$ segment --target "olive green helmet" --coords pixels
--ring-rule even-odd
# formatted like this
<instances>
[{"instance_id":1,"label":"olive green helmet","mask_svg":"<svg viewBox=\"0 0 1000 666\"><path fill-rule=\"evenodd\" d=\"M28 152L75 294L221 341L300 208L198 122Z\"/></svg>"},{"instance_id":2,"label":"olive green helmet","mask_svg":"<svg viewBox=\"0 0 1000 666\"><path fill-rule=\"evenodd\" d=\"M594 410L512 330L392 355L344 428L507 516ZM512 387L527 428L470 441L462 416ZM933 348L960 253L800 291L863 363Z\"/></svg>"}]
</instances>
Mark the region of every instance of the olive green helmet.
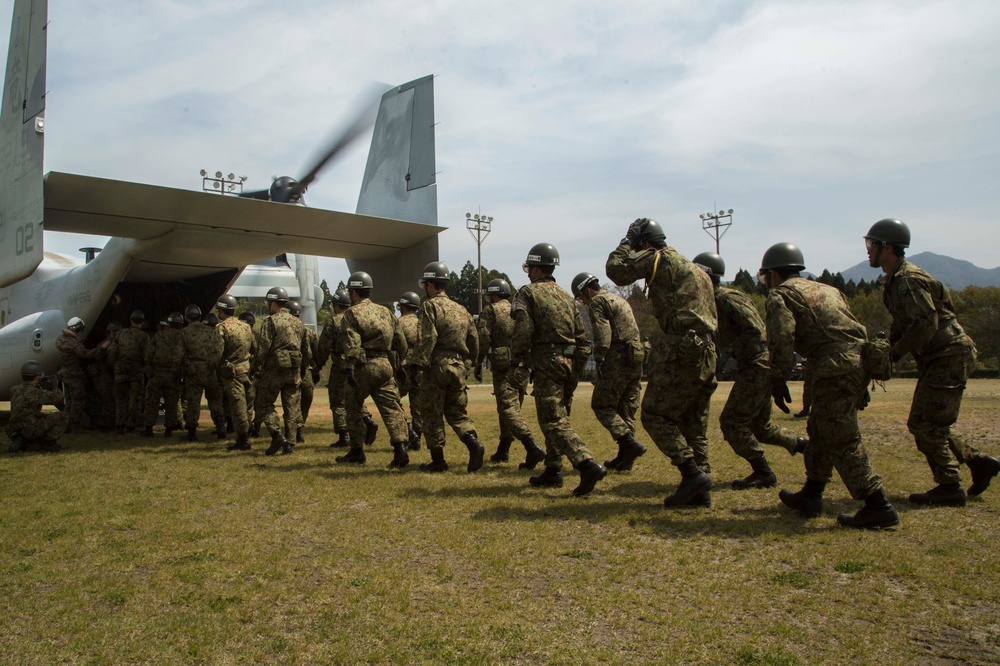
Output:
<instances>
[{"instance_id":1,"label":"olive green helmet","mask_svg":"<svg viewBox=\"0 0 1000 666\"><path fill-rule=\"evenodd\" d=\"M300 317L302 309L301 305L298 301L290 300L288 304L289 313L296 317Z\"/></svg>"},{"instance_id":2,"label":"olive green helmet","mask_svg":"<svg viewBox=\"0 0 1000 666\"><path fill-rule=\"evenodd\" d=\"M343 307L351 307L351 301L349 293L346 289L338 289L332 295L331 299L334 305L337 305Z\"/></svg>"},{"instance_id":3,"label":"olive green helmet","mask_svg":"<svg viewBox=\"0 0 1000 666\"><path fill-rule=\"evenodd\" d=\"M204 316L204 323L210 327L214 327L218 325L220 321L218 315L214 313L210 313Z\"/></svg>"},{"instance_id":4,"label":"olive green helmet","mask_svg":"<svg viewBox=\"0 0 1000 666\"><path fill-rule=\"evenodd\" d=\"M361 271L356 271L350 275L347 286L349 290L369 290L374 288L373 278L367 272Z\"/></svg>"},{"instance_id":5,"label":"olive green helmet","mask_svg":"<svg viewBox=\"0 0 1000 666\"><path fill-rule=\"evenodd\" d=\"M286 290L281 287L273 287L266 292L265 300L268 302L286 303L288 300L288 295Z\"/></svg>"},{"instance_id":6,"label":"olive green helmet","mask_svg":"<svg viewBox=\"0 0 1000 666\"><path fill-rule=\"evenodd\" d=\"M630 229L635 229L635 240L632 247L635 249L641 248L644 242L649 242L655 246L661 246L665 244L665 233L661 225L653 219L647 218L638 218L630 225Z\"/></svg>"},{"instance_id":7,"label":"olive green helmet","mask_svg":"<svg viewBox=\"0 0 1000 666\"><path fill-rule=\"evenodd\" d=\"M243 311L238 317L239 320L242 321L252 327L256 324L256 317L252 312L248 311Z\"/></svg>"},{"instance_id":8,"label":"olive green helmet","mask_svg":"<svg viewBox=\"0 0 1000 666\"><path fill-rule=\"evenodd\" d=\"M181 313L177 311L173 311L168 315L167 320L172 326L182 326L184 323L184 317Z\"/></svg>"},{"instance_id":9,"label":"olive green helmet","mask_svg":"<svg viewBox=\"0 0 1000 666\"><path fill-rule=\"evenodd\" d=\"M424 268L420 279L418 282L422 288L427 282L438 283L450 281L450 270L446 263L439 261L435 261L427 264Z\"/></svg>"},{"instance_id":10,"label":"olive green helmet","mask_svg":"<svg viewBox=\"0 0 1000 666\"><path fill-rule=\"evenodd\" d=\"M559 265L560 261L559 253L555 246L549 243L538 243L531 248L528 253L522 268L526 274L531 266L550 266L554 267Z\"/></svg>"},{"instance_id":11,"label":"olive green helmet","mask_svg":"<svg viewBox=\"0 0 1000 666\"><path fill-rule=\"evenodd\" d=\"M905 248L909 247L911 236L910 230L906 224L898 219L887 218L879 221L872 225L870 229L864 238L880 242Z\"/></svg>"},{"instance_id":12,"label":"olive green helmet","mask_svg":"<svg viewBox=\"0 0 1000 666\"><path fill-rule=\"evenodd\" d=\"M30 360L22 364L21 371L21 376L24 381L31 381L35 377L43 374L42 366L38 361Z\"/></svg>"},{"instance_id":13,"label":"olive green helmet","mask_svg":"<svg viewBox=\"0 0 1000 666\"><path fill-rule=\"evenodd\" d=\"M406 307L419 308L421 302L419 295L414 292L404 292L397 302L397 306Z\"/></svg>"},{"instance_id":14,"label":"olive green helmet","mask_svg":"<svg viewBox=\"0 0 1000 666\"><path fill-rule=\"evenodd\" d=\"M486 292L487 296L498 296L504 298L510 298L512 294L511 286L507 281L501 278L494 278L486 285Z\"/></svg>"},{"instance_id":15,"label":"olive green helmet","mask_svg":"<svg viewBox=\"0 0 1000 666\"><path fill-rule=\"evenodd\" d=\"M590 287L599 288L599 281L596 276L588 272L582 272L573 278L571 285L572 292L574 297L578 298L582 295L585 288Z\"/></svg>"},{"instance_id":16,"label":"olive green helmet","mask_svg":"<svg viewBox=\"0 0 1000 666\"><path fill-rule=\"evenodd\" d=\"M237 299L230 294L224 294L218 298L216 305L216 309L227 311L235 311L237 304Z\"/></svg>"},{"instance_id":17,"label":"olive green helmet","mask_svg":"<svg viewBox=\"0 0 1000 666\"><path fill-rule=\"evenodd\" d=\"M805 269L804 257L801 251L796 245L789 243L778 243L773 245L764 253L761 264L761 271L765 271L775 269L784 269L794 271L800 271Z\"/></svg>"},{"instance_id":18,"label":"olive green helmet","mask_svg":"<svg viewBox=\"0 0 1000 666\"><path fill-rule=\"evenodd\" d=\"M184 311L184 317L187 319L200 320L203 314L201 309L199 305L193 304L189 304Z\"/></svg>"},{"instance_id":19,"label":"olive green helmet","mask_svg":"<svg viewBox=\"0 0 1000 666\"><path fill-rule=\"evenodd\" d=\"M710 252L703 252L694 257L693 262L704 269L712 278L721 278L725 273L725 263L723 259L719 254Z\"/></svg>"}]
</instances>

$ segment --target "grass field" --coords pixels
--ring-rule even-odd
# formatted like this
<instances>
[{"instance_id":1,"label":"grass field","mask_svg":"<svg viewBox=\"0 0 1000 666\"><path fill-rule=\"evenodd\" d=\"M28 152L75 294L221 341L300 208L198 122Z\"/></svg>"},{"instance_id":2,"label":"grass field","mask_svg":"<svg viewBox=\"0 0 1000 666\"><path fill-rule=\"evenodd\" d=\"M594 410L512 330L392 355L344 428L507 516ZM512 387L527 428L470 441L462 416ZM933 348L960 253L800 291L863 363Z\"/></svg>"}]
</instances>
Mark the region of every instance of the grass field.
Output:
<instances>
[{"instance_id":1,"label":"grass field","mask_svg":"<svg viewBox=\"0 0 1000 666\"><path fill-rule=\"evenodd\" d=\"M467 475L465 448L450 434L446 452L455 472L439 475L385 469L392 456L383 427L364 467L336 465L325 390L318 391L304 443L290 456L264 457L264 438L249 453L229 453L204 430L201 444L90 434L65 436L61 454L0 454L0 662L7 664L261 663L786 664L1000 664L1000 481L965 508L914 508L905 497L933 486L927 466L904 427L913 380L894 380L860 416L868 450L903 520L893 532L853 532L836 526L836 512L857 510L839 480L829 486L826 514L803 521L780 506L776 490L734 492L727 482L750 471L723 441L716 421L731 384L722 383L713 401L710 434L716 490L712 509L665 510L661 504L679 476L654 446L631 473L610 474L587 499L572 498L577 476L568 470L565 489L539 491L528 487L519 447L512 462ZM966 393L960 427L986 453L1000 455L1000 380L974 380ZM589 411L590 386L579 388L573 420L599 461L612 457L614 444ZM476 385L470 391L471 414L490 453L499 434L490 388ZM798 489L804 480L802 458L768 447L780 487ZM804 432L805 423L780 414L777 419ZM524 411L538 434L530 400ZM428 460L427 449L412 455L414 463Z\"/></svg>"}]
</instances>

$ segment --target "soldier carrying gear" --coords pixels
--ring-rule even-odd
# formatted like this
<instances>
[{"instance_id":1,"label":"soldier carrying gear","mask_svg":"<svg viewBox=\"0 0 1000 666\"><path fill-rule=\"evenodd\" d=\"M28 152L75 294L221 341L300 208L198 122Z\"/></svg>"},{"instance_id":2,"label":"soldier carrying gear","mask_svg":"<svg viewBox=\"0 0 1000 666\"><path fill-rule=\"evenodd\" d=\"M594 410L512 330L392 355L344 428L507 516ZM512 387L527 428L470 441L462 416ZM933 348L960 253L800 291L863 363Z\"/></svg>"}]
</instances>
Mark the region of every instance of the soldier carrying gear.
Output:
<instances>
[{"instance_id":1,"label":"soldier carrying gear","mask_svg":"<svg viewBox=\"0 0 1000 666\"><path fill-rule=\"evenodd\" d=\"M791 454L804 451L808 442L789 429L777 427L771 420L771 398L769 388L769 371L764 323L750 298L742 291L721 286L721 279L725 273L725 261L716 253L705 252L694 257L693 262L708 273L713 283L717 308L719 347L729 350L737 365L737 374L728 398L719 420L723 435L734 451L751 465L752 473L743 479L734 480L731 485L735 489L770 488L777 484L777 480L767 461L761 443L780 445Z\"/></svg>"},{"instance_id":2,"label":"soldier carrying gear","mask_svg":"<svg viewBox=\"0 0 1000 666\"><path fill-rule=\"evenodd\" d=\"M419 337L419 324L417 314L421 301L419 296L414 292L404 292L397 302L400 315L397 323L407 343L407 358L397 359L398 363L396 378L398 390L401 398L409 396L408 400L410 413L408 417L409 429L409 441L407 447L408 452L420 450L420 441L422 434L419 391L414 385L406 369L412 365Z\"/></svg>"},{"instance_id":3,"label":"soldier carrying gear","mask_svg":"<svg viewBox=\"0 0 1000 666\"><path fill-rule=\"evenodd\" d=\"M139 420L139 413L143 398L143 373L146 348L149 342L149 337L144 330L145 314L137 309L130 316L130 327L122 330L115 337L108 349L108 361L114 365L115 379L114 389L116 408L116 432L121 435L135 430Z\"/></svg>"},{"instance_id":4,"label":"soldier carrying gear","mask_svg":"<svg viewBox=\"0 0 1000 666\"><path fill-rule=\"evenodd\" d=\"M145 397L145 426L141 436L153 437L161 396L164 404L164 437L171 437L174 431L181 428L178 406L181 390L179 369L184 357L184 346L183 337L180 327L173 324L171 318L175 315L178 320L182 321L181 313L171 313L166 319L163 326L148 342L144 358L147 378Z\"/></svg>"},{"instance_id":5,"label":"soldier carrying gear","mask_svg":"<svg viewBox=\"0 0 1000 666\"><path fill-rule=\"evenodd\" d=\"M862 365L861 351L866 341L866 331L851 312L845 297L836 288L803 278L804 258L798 247L789 243L779 243L766 250L758 276L768 289L766 325L772 395L780 408L789 397L786 381L793 365L795 351L807 357L813 365L813 403L807 425L810 443L805 454L806 483L799 492L780 491L779 496L782 503L807 517L818 516L822 511L822 494L835 468L854 499L863 499L865 504L854 516L842 514L837 517L841 525L860 528L884 528L899 525L898 515L886 496L881 479L875 472L863 446L856 411L867 391L867 376Z\"/></svg>"},{"instance_id":6,"label":"soldier carrying gear","mask_svg":"<svg viewBox=\"0 0 1000 666\"><path fill-rule=\"evenodd\" d=\"M248 450L252 447L249 442L249 406L253 399L253 389L250 377L251 371L250 359L258 353L255 335L251 327L241 318L234 317L236 299L227 294L220 297L217 306L221 323L214 329L221 351L219 369L224 393L228 400L229 413L236 436L236 442L227 446L227 450Z\"/></svg>"},{"instance_id":7,"label":"soldier carrying gear","mask_svg":"<svg viewBox=\"0 0 1000 666\"><path fill-rule=\"evenodd\" d=\"M977 353L976 346L958 322L954 305L948 288L924 270L906 260L904 251L910 246L911 234L906 224L896 219L883 219L873 224L865 238L870 266L881 268L886 277L883 287L883 301L892 319L889 339L891 360L896 361L907 353L912 354L917 366L918 378L907 423L919 451L925 455L937 485L927 492L910 494L909 500L915 504L964 506L968 498L961 486L960 465L966 463L973 479L967 494L974 496L981 494L1000 471L1000 460L981 453L967 441L966 437L952 430L959 416L962 397L969 374L974 369Z\"/></svg>"},{"instance_id":8,"label":"soldier carrying gear","mask_svg":"<svg viewBox=\"0 0 1000 666\"><path fill-rule=\"evenodd\" d=\"M313 402L315 386L320 380L320 372L314 363L318 353L318 336L310 327L303 327L304 339L303 344L310 348L309 362L305 363L306 355L303 355L304 362L301 370L299 419L294 437L296 443L305 443L303 429ZM302 308L299 302L292 300L288 303L289 313L300 320ZM286 432L285 437L289 439L292 437L292 432Z\"/></svg>"},{"instance_id":9,"label":"soldier carrying gear","mask_svg":"<svg viewBox=\"0 0 1000 666\"><path fill-rule=\"evenodd\" d=\"M287 309L288 295L282 287L274 287L267 292L266 298L271 316L264 321L260 333L260 347L256 366L261 371L256 388L255 425L264 424L271 435L271 444L264 454L273 455L280 451L284 454L292 454L293 446L283 435L282 424L273 405L280 394L285 409L283 415L285 431L297 426L300 406L299 390L302 365L312 360L302 358L310 353L308 346L303 345L304 335L302 322L290 314Z\"/></svg>"},{"instance_id":10,"label":"soldier carrying gear","mask_svg":"<svg viewBox=\"0 0 1000 666\"><path fill-rule=\"evenodd\" d=\"M190 304L185 309L184 316L188 324L181 330L184 353L183 375L184 379L184 395L186 406L184 417L189 442L197 441L197 429L200 416L202 395L206 397L218 440L226 437L225 415L217 373L221 351L220 342L214 334L212 328L201 322L202 312L198 305Z\"/></svg>"},{"instance_id":11,"label":"soldier carrying gear","mask_svg":"<svg viewBox=\"0 0 1000 666\"><path fill-rule=\"evenodd\" d=\"M31 360L24 363L21 368L23 383L11 388L10 419L5 431L11 437L10 452L25 451L30 443L36 442L45 450L56 451L60 448L57 442L58 437L66 430L70 418L68 413L43 414L41 410L42 406L48 404L62 407L62 394L45 384L41 365L36 361Z\"/></svg>"}]
</instances>

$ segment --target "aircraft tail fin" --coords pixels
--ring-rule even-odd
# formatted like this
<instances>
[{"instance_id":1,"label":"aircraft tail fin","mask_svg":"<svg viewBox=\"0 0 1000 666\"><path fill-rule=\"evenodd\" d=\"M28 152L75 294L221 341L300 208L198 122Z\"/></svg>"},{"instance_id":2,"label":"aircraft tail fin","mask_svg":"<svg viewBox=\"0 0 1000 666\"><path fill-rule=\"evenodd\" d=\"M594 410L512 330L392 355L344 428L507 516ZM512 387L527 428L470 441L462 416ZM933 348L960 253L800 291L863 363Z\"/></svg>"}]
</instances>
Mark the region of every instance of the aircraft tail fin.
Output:
<instances>
[{"instance_id":1,"label":"aircraft tail fin","mask_svg":"<svg viewBox=\"0 0 1000 666\"><path fill-rule=\"evenodd\" d=\"M46 39L47 0L16 0L14 6L0 121L0 287L9 285L31 274L43 259L42 227L44 218L43 183L43 144L46 73Z\"/></svg>"},{"instance_id":2,"label":"aircraft tail fin","mask_svg":"<svg viewBox=\"0 0 1000 666\"><path fill-rule=\"evenodd\" d=\"M400 220L437 225L436 166L434 125L433 74L393 88L384 94L379 109L356 213ZM376 262L347 262L350 270L365 270L374 277L376 300L397 299L401 293L412 290L425 264L438 259L438 242L436 236Z\"/></svg>"}]
</instances>

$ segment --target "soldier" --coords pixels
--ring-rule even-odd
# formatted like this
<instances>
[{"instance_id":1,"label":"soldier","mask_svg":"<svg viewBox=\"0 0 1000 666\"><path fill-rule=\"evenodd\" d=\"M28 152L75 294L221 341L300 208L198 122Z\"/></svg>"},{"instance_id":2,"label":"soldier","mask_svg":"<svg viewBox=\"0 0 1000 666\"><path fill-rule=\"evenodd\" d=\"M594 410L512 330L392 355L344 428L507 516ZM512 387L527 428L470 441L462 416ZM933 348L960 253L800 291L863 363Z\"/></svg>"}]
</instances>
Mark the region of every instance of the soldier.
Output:
<instances>
[{"instance_id":1,"label":"soldier","mask_svg":"<svg viewBox=\"0 0 1000 666\"><path fill-rule=\"evenodd\" d=\"M475 378L482 382L484 360L489 357L500 428L500 438L497 450L489 459L495 463L509 461L509 449L516 437L525 448L526 456L525 462L519 465L519 469L533 469L545 459L545 452L537 445L527 424L520 414L524 395L510 383L508 375L511 363L511 343L515 321L511 316L511 303L512 291L508 281L497 278L487 283L486 294L488 302L478 320L479 352L475 369Z\"/></svg>"},{"instance_id":2,"label":"soldier","mask_svg":"<svg viewBox=\"0 0 1000 666\"><path fill-rule=\"evenodd\" d=\"M917 504L965 506L967 498L960 484L959 464L965 463L971 472L972 482L967 494L974 496L981 494L1000 471L1000 460L981 453L951 428L958 418L963 393L969 375L975 367L976 355L975 344L958 323L949 290L931 275L905 259L905 249L909 247L911 234L906 224L893 218L875 222L865 237L870 266L881 268L887 276L883 286L883 300L892 318L890 338L892 360L896 361L907 353L911 353L917 363L918 377L907 424L915 439L918 450L925 455L937 486L926 492L911 494L909 500Z\"/></svg>"},{"instance_id":3,"label":"soldier","mask_svg":"<svg viewBox=\"0 0 1000 666\"><path fill-rule=\"evenodd\" d=\"M229 403L237 437L235 443L227 446L227 450L250 450L247 402L251 395L250 382L250 358L257 354L256 339L252 329L248 324L234 316L237 303L236 298L229 294L224 294L218 300L216 306L220 323L215 328L214 332L219 341L218 345L221 350L220 371L224 384L223 388Z\"/></svg>"},{"instance_id":4,"label":"soldier","mask_svg":"<svg viewBox=\"0 0 1000 666\"><path fill-rule=\"evenodd\" d=\"M110 343L104 341L97 347L88 350L78 336L87 328L79 317L72 317L55 344L60 356L60 368L57 374L65 386L68 400L69 425L66 430L70 433L74 427L81 429L87 395L88 372L82 361L96 358Z\"/></svg>"},{"instance_id":5,"label":"soldier","mask_svg":"<svg viewBox=\"0 0 1000 666\"><path fill-rule=\"evenodd\" d=\"M307 355L303 355L303 366L301 370L300 397L300 415L295 437L295 443L305 443L303 428L308 416L314 396L314 387L320 380L320 371L316 365L315 359L318 355L318 336L309 326L303 326L304 344L310 349L308 365L305 360ZM301 319L301 305L296 301L289 301L289 312L295 317ZM285 437L291 439L291 433L286 433Z\"/></svg>"},{"instance_id":6,"label":"soldier","mask_svg":"<svg viewBox=\"0 0 1000 666\"><path fill-rule=\"evenodd\" d=\"M57 441L63 432L67 430L71 416L66 412L51 414L41 414L41 406L49 404L62 408L64 398L60 392L55 391L48 379L44 377L41 366L37 361L27 361L22 365L21 372L23 383L11 388L10 419L6 429L11 438L10 452L24 451L30 443L37 442L45 449L54 451L60 448Z\"/></svg>"},{"instance_id":7,"label":"soldier","mask_svg":"<svg viewBox=\"0 0 1000 666\"><path fill-rule=\"evenodd\" d=\"M425 437L432 461L421 465L421 470L434 473L448 471L444 453L445 440L444 419L448 423L469 451L468 472L474 472L482 467L484 450L478 439L474 424L466 413L468 403L466 378L478 351L478 338L472 317L465 308L449 298L446 291L450 273L446 265L439 261L430 263L424 268L420 282L426 296L419 315L419 343L408 370L413 382L421 391L421 411Z\"/></svg>"},{"instance_id":8,"label":"soldier","mask_svg":"<svg viewBox=\"0 0 1000 666\"><path fill-rule=\"evenodd\" d=\"M417 314L420 304L420 297L414 292L405 292L396 303L401 315L397 322L407 343L408 353L407 357L401 360L401 366L405 367L413 364L413 357L417 350L419 335L419 325ZM410 377L404 372L397 373L399 393L401 398L409 395L410 422L408 450L415 451L420 450L420 440L423 432L421 424L419 390L414 387Z\"/></svg>"},{"instance_id":9,"label":"soldier","mask_svg":"<svg viewBox=\"0 0 1000 666\"><path fill-rule=\"evenodd\" d=\"M392 311L372 302L369 297L374 285L370 275L362 271L351 273L348 283L348 290L352 305L343 315L342 328L345 339L341 367L347 376L346 411L347 423L350 434L350 452L335 459L339 463L366 463L362 442L367 430L362 417L365 398L371 396L386 426L394 453L390 467L402 468L409 464L407 449L408 433L400 399L393 380L394 372L389 359L390 352L405 358L407 351L405 339L397 326Z\"/></svg>"},{"instance_id":10,"label":"soldier","mask_svg":"<svg viewBox=\"0 0 1000 666\"><path fill-rule=\"evenodd\" d=\"M595 461L570 424L569 417L572 396L591 352L582 319L571 295L557 285L552 275L559 262L559 253L550 243L538 243L531 248L522 267L531 283L519 289L511 308L514 325L510 376L513 384L524 387L529 372L534 376L534 396L538 421L546 442L545 469L541 474L530 478L528 483L535 487L563 487L562 459L565 455L580 474L580 483L573 493L577 496L587 495L607 474L607 470Z\"/></svg>"},{"instance_id":11,"label":"soldier","mask_svg":"<svg viewBox=\"0 0 1000 666\"><path fill-rule=\"evenodd\" d=\"M648 383L641 404L643 425L658 447L680 471L682 478L675 492L664 500L664 506L711 506L710 491L714 484L708 474L707 427L709 402L717 384L715 377L717 355L714 339L717 326L717 314L711 281L706 274L665 242L665 234L657 221L641 217L633 222L618 247L610 254L606 266L607 275L616 284L623 286L644 278L654 316L664 334L651 351Z\"/></svg>"},{"instance_id":12,"label":"soldier","mask_svg":"<svg viewBox=\"0 0 1000 666\"><path fill-rule=\"evenodd\" d=\"M308 353L308 348L303 349L303 323L288 312L288 294L282 287L273 287L265 294L271 316L264 320L261 330L256 366L259 373L256 389L255 424L264 424L271 435L271 442L264 454L273 455L280 451L284 454L292 454L293 446L282 434L283 429L273 404L280 394L284 410L283 416L285 431L298 426L299 388L304 353Z\"/></svg>"},{"instance_id":13,"label":"soldier","mask_svg":"<svg viewBox=\"0 0 1000 666\"><path fill-rule=\"evenodd\" d=\"M250 437L255 437L259 436L259 424L255 424L254 413L255 397L256 399L255 381L257 370L256 365L257 351L253 351L250 356L250 371L248 377L248 383L245 383L247 416L249 427L248 433ZM247 324L250 328L253 334L254 342L254 349L259 351L259 344L260 340L259 331L255 329L256 319L255 315L249 311L243 311L238 317L239 320ZM235 423L237 419L236 415L231 415Z\"/></svg>"},{"instance_id":14,"label":"soldier","mask_svg":"<svg viewBox=\"0 0 1000 666\"><path fill-rule=\"evenodd\" d=\"M93 385L101 401L101 411L99 419L99 432L109 432L115 428L114 366L108 360L108 347L99 346L100 353L93 360L88 369ZM109 346L118 332L123 328L117 321L111 321L106 325L105 336Z\"/></svg>"},{"instance_id":15,"label":"soldier","mask_svg":"<svg viewBox=\"0 0 1000 666\"><path fill-rule=\"evenodd\" d=\"M646 452L646 447L635 440L635 414L639 406L644 349L632 309L627 301L602 289L596 276L590 273L580 273L574 279L571 286L574 296L588 308L593 334L593 350L597 377L594 383L591 406L600 423L607 429L618 444L618 452L615 458L605 462L605 468L620 471L631 470L635 460Z\"/></svg>"},{"instance_id":16,"label":"soldier","mask_svg":"<svg viewBox=\"0 0 1000 666\"><path fill-rule=\"evenodd\" d=\"M182 367L184 382L183 396L186 403L184 417L189 442L198 442L197 431L203 392L207 401L218 439L224 439L226 435L225 421L221 397L221 390L217 383L217 369L221 352L218 340L212 328L202 322L202 311L198 305L190 304L185 308L184 315L187 324L181 331L183 345L184 363Z\"/></svg>"},{"instance_id":17,"label":"soldier","mask_svg":"<svg viewBox=\"0 0 1000 666\"><path fill-rule=\"evenodd\" d=\"M838 515L838 523L845 526L863 528L888 528L899 524L898 515L886 496L881 479L874 471L863 445L856 415L867 393L867 376L861 364L861 349L867 338L865 329L852 314L842 293L833 287L802 278L800 273L805 267L802 252L792 243L780 243L770 247L764 254L758 278L768 289L766 305L771 394L777 406L788 413L787 403L791 401L786 382L793 366L795 350L810 359L813 368L813 402L807 425L810 443L805 452L806 482L801 491L793 493L783 489L778 495L782 503L809 518L822 513L822 495L835 467L854 499L864 499L865 505L854 515Z\"/></svg>"},{"instance_id":18,"label":"soldier","mask_svg":"<svg viewBox=\"0 0 1000 666\"><path fill-rule=\"evenodd\" d=\"M109 347L108 358L114 364L115 375L116 428L117 434L124 435L126 431L133 432L138 423L143 394L143 373L145 354L150 337L143 331L145 316L141 310L134 310L130 316L130 327L119 332Z\"/></svg>"},{"instance_id":19,"label":"soldier","mask_svg":"<svg viewBox=\"0 0 1000 666\"><path fill-rule=\"evenodd\" d=\"M160 322L160 328L156 335L150 340L145 353L145 372L147 380L145 400L145 426L142 436L152 437L158 414L160 400L162 396L164 404L164 437L171 437L174 431L181 428L178 406L180 390L180 380L179 371L184 355L184 346L181 329L185 320L179 311L170 313L166 319Z\"/></svg>"},{"instance_id":20,"label":"soldier","mask_svg":"<svg viewBox=\"0 0 1000 666\"><path fill-rule=\"evenodd\" d=\"M750 298L742 291L721 286L721 279L725 272L725 261L716 253L705 252L696 256L692 261L707 272L713 284L717 309L719 346L730 351L737 364L737 374L720 419L720 426L724 437L736 454L745 459L751 465L752 473L743 479L734 480L730 485L735 489L769 488L776 485L777 480L767 461L761 443L783 446L791 455L804 452L808 441L790 430L776 426L771 420L771 405L768 362L764 323Z\"/></svg>"}]
</instances>

